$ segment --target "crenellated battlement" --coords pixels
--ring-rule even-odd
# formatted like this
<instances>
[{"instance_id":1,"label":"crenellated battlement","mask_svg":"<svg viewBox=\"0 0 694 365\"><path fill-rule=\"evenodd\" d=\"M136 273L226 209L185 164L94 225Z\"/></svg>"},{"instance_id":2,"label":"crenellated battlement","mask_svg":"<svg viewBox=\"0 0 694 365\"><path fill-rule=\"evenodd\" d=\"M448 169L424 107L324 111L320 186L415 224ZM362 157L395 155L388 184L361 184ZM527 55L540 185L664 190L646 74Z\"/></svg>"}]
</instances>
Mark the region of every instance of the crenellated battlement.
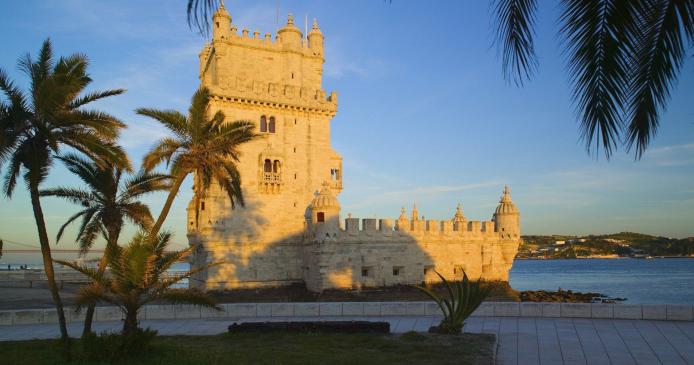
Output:
<instances>
[{"instance_id":1,"label":"crenellated battlement","mask_svg":"<svg viewBox=\"0 0 694 365\"><path fill-rule=\"evenodd\" d=\"M293 24L293 17L289 16L287 24L278 30L274 39L269 32L262 35L259 31L239 30L237 26L231 22L231 17L222 6L215 15L212 42L207 44L200 53L200 77L202 82L207 85L214 97L220 100L264 108L277 108L313 112L330 117L334 116L337 110L337 94L333 92L327 93L322 89L323 55L323 36L315 22L307 37Z\"/></svg>"},{"instance_id":2,"label":"crenellated battlement","mask_svg":"<svg viewBox=\"0 0 694 365\"><path fill-rule=\"evenodd\" d=\"M232 24L230 30L229 37L220 41L228 44L266 51L281 52L293 52L301 54L302 56L322 59L322 53L317 53L310 48L309 44L299 31L301 41L297 43L286 40L277 35L273 38L271 33L264 33L262 37L259 31L250 32L249 29L243 28L240 32L236 26Z\"/></svg>"},{"instance_id":3,"label":"crenellated battlement","mask_svg":"<svg viewBox=\"0 0 694 365\"><path fill-rule=\"evenodd\" d=\"M496 237L495 226L493 221L471 221L463 223L456 223L452 221L426 220L418 220L414 221L406 220L380 219L374 218L346 218L344 221L344 228L340 228L340 235L346 238L358 240L361 236L372 240L377 236L381 236L387 238L395 236L400 237L413 236L420 237L424 236L439 239L443 238L460 239L471 239L483 237Z\"/></svg>"}]
</instances>

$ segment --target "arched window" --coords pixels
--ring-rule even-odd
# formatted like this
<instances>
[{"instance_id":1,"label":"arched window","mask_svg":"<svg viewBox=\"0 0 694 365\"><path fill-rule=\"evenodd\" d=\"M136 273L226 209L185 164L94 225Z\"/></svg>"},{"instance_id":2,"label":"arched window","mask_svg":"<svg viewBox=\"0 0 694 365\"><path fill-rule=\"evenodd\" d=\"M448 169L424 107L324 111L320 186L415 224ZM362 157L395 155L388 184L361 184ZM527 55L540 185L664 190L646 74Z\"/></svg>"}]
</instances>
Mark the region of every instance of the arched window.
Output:
<instances>
[{"instance_id":1,"label":"arched window","mask_svg":"<svg viewBox=\"0 0 694 365\"><path fill-rule=\"evenodd\" d=\"M324 212L318 212L317 215L317 222L323 222L325 221L325 217Z\"/></svg>"},{"instance_id":2,"label":"arched window","mask_svg":"<svg viewBox=\"0 0 694 365\"><path fill-rule=\"evenodd\" d=\"M267 123L266 116L262 115L260 119L260 132L262 133L267 132ZM274 127L273 128L274 130Z\"/></svg>"},{"instance_id":3,"label":"arched window","mask_svg":"<svg viewBox=\"0 0 694 365\"><path fill-rule=\"evenodd\" d=\"M269 124L268 129L269 133L275 133L275 117L271 116L269 119Z\"/></svg>"},{"instance_id":4,"label":"arched window","mask_svg":"<svg viewBox=\"0 0 694 365\"><path fill-rule=\"evenodd\" d=\"M266 159L264 162L264 172L268 173L272 172L272 163L270 159Z\"/></svg>"},{"instance_id":5,"label":"arched window","mask_svg":"<svg viewBox=\"0 0 694 365\"><path fill-rule=\"evenodd\" d=\"M272 172L277 173L281 172L280 171L280 161L278 160L274 160Z\"/></svg>"}]
</instances>

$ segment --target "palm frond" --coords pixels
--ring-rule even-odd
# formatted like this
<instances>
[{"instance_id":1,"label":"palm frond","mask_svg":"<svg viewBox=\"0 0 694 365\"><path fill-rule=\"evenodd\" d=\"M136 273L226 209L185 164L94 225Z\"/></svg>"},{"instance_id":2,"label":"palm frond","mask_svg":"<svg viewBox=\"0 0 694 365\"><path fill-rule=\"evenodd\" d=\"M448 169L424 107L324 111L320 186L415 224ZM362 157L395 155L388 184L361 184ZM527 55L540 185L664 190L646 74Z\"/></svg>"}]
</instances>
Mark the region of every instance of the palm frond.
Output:
<instances>
[{"instance_id":1,"label":"palm frond","mask_svg":"<svg viewBox=\"0 0 694 365\"><path fill-rule=\"evenodd\" d=\"M75 301L76 306L75 310L79 313L84 307L95 304L99 302L104 302L123 308L121 303L115 298L102 288L108 285L96 285L92 284L81 287L76 296Z\"/></svg>"},{"instance_id":2,"label":"palm frond","mask_svg":"<svg viewBox=\"0 0 694 365\"><path fill-rule=\"evenodd\" d=\"M94 196L90 193L86 191L78 189L72 188L58 187L60 188L47 189L41 190L39 194L44 197L58 197L63 198L75 204L79 205L83 207L89 207L94 200Z\"/></svg>"},{"instance_id":3,"label":"palm frond","mask_svg":"<svg viewBox=\"0 0 694 365\"><path fill-rule=\"evenodd\" d=\"M210 27L209 22L213 13L218 5L218 0L188 0L187 7L187 18L188 26L192 29L194 26L201 34L205 36L209 35Z\"/></svg>"},{"instance_id":4,"label":"palm frond","mask_svg":"<svg viewBox=\"0 0 694 365\"><path fill-rule=\"evenodd\" d=\"M568 55L568 66L573 84L573 92L580 118L581 135L589 152L594 141L596 152L601 148L608 159L618 144L623 123L622 114L626 99L627 89L629 82L629 52L627 39L623 37L628 34L629 27L632 22L629 0L605 0L601 1L583 0L563 0L562 4L564 8L561 17L561 31L566 40L566 51Z\"/></svg>"},{"instance_id":5,"label":"palm frond","mask_svg":"<svg viewBox=\"0 0 694 365\"><path fill-rule=\"evenodd\" d=\"M170 189L171 183L171 176L165 174L151 173L144 170L133 176L124 183L123 191L118 199L122 201L128 201L134 198L153 192L162 191Z\"/></svg>"},{"instance_id":6,"label":"palm frond","mask_svg":"<svg viewBox=\"0 0 694 365\"><path fill-rule=\"evenodd\" d=\"M3 191L6 197L10 198L16 186L17 179L21 171L21 167L24 160L28 151L28 147L26 141L16 149L12 154L10 158L10 162L5 173L4 183L3 187Z\"/></svg>"},{"instance_id":7,"label":"palm frond","mask_svg":"<svg viewBox=\"0 0 694 365\"><path fill-rule=\"evenodd\" d=\"M81 254L85 254L93 245L98 236L101 235L104 239L108 241L108 235L102 219L97 212L97 217L89 221L81 232L79 239L80 251Z\"/></svg>"},{"instance_id":8,"label":"palm frond","mask_svg":"<svg viewBox=\"0 0 694 365\"><path fill-rule=\"evenodd\" d=\"M125 93L126 89L112 89L114 90L98 91L91 92L81 97L79 97L71 101L69 105L69 109L76 109L81 107L89 103L112 96L120 95Z\"/></svg>"},{"instance_id":9,"label":"palm frond","mask_svg":"<svg viewBox=\"0 0 694 365\"><path fill-rule=\"evenodd\" d=\"M188 127L186 117L178 111L172 110L160 110L148 108L139 108L135 110L137 114L149 117L159 122L179 137L187 135Z\"/></svg>"},{"instance_id":10,"label":"palm frond","mask_svg":"<svg viewBox=\"0 0 694 365\"><path fill-rule=\"evenodd\" d=\"M78 110L71 110L67 112L56 115L55 126L64 129L69 130L76 127L80 130L88 130L92 132L101 139L108 142L114 142L119 135L120 129L125 128L126 125L116 117L104 112L95 110Z\"/></svg>"},{"instance_id":11,"label":"palm frond","mask_svg":"<svg viewBox=\"0 0 694 365\"><path fill-rule=\"evenodd\" d=\"M178 140L171 138L163 138L154 146L148 151L143 159L142 166L147 171L151 171L158 165L165 161L167 165L171 162L170 161L185 145Z\"/></svg>"},{"instance_id":12,"label":"palm frond","mask_svg":"<svg viewBox=\"0 0 694 365\"><path fill-rule=\"evenodd\" d=\"M694 3L690 0L657 0L650 2L634 2L640 23L637 29L635 57L632 67L634 71L629 94L631 98L628 109L629 115L627 133L627 149L635 148L636 159L641 158L652 138L656 135L659 123L659 114L666 106L686 56L685 45L685 37L694 42Z\"/></svg>"},{"instance_id":13,"label":"palm frond","mask_svg":"<svg viewBox=\"0 0 694 365\"><path fill-rule=\"evenodd\" d=\"M83 210L78 212L69 218L60 228L56 236L56 244L59 243L60 239L61 239L65 229L68 226L77 219L85 215L88 211L87 210Z\"/></svg>"},{"instance_id":14,"label":"palm frond","mask_svg":"<svg viewBox=\"0 0 694 365\"><path fill-rule=\"evenodd\" d=\"M517 85L521 85L530 78L537 68L537 59L534 44L534 33L535 15L537 8L536 0L496 0L494 7L496 15L496 43L502 54L502 68L504 77L507 81L512 80Z\"/></svg>"},{"instance_id":15,"label":"palm frond","mask_svg":"<svg viewBox=\"0 0 694 365\"><path fill-rule=\"evenodd\" d=\"M152 296L156 299L165 300L174 304L191 304L203 307L205 307L221 311L221 307L217 305L215 300L210 296L203 292L192 289L169 289Z\"/></svg>"},{"instance_id":16,"label":"palm frond","mask_svg":"<svg viewBox=\"0 0 694 365\"><path fill-rule=\"evenodd\" d=\"M143 203L139 202L130 202L132 203L125 204L122 208L122 212L125 218L129 220L139 227L143 229L148 229L153 223L153 219L150 211L147 205Z\"/></svg>"}]
</instances>

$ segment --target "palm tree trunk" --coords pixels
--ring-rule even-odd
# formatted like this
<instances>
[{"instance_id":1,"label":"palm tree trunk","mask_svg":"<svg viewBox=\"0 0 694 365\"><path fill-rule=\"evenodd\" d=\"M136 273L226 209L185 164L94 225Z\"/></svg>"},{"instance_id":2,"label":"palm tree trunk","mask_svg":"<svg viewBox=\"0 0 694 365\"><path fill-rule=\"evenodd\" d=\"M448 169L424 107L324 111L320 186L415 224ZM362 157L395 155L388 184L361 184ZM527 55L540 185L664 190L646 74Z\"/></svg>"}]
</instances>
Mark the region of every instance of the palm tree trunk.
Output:
<instances>
[{"instance_id":1,"label":"palm tree trunk","mask_svg":"<svg viewBox=\"0 0 694 365\"><path fill-rule=\"evenodd\" d=\"M104 253L99 263L98 272L99 274L103 274L106 269L108 261L108 255L112 247L117 244L122 224L116 222L107 228L108 239ZM92 332L91 330L96 303L91 303L87 309L83 330L82 337L84 337ZM117 217L112 219L117 220Z\"/></svg>"},{"instance_id":2,"label":"palm tree trunk","mask_svg":"<svg viewBox=\"0 0 694 365\"><path fill-rule=\"evenodd\" d=\"M182 174L177 176L172 186L164 206L157 220L151 229L148 236L148 240L154 239L159 232L170 210L172 204L187 174Z\"/></svg>"},{"instance_id":3,"label":"palm tree trunk","mask_svg":"<svg viewBox=\"0 0 694 365\"><path fill-rule=\"evenodd\" d=\"M126 312L126 316L123 327L122 333L123 337L128 337L134 335L137 331L138 327L137 318L137 309L127 308Z\"/></svg>"},{"instance_id":4,"label":"palm tree trunk","mask_svg":"<svg viewBox=\"0 0 694 365\"><path fill-rule=\"evenodd\" d=\"M50 247L42 209L40 203L38 186L31 183L29 188L30 192L32 206L38 231L43 261L48 284L53 300L55 304L58 316L62 342L65 355L69 356L70 350L70 339L67 331L66 322L62 301L55 280L54 270Z\"/></svg>"}]
</instances>

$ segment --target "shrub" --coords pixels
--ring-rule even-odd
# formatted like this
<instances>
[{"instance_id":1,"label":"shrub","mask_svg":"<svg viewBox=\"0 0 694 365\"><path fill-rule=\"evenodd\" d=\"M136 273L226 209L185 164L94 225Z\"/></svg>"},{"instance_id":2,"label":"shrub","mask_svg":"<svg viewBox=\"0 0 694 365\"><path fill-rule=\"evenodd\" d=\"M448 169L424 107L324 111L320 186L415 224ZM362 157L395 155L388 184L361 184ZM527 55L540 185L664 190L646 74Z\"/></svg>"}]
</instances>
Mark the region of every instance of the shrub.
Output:
<instances>
[{"instance_id":1,"label":"shrub","mask_svg":"<svg viewBox=\"0 0 694 365\"><path fill-rule=\"evenodd\" d=\"M419 286L413 286L422 291L438 304L443 313L444 317L437 327L432 327L429 331L438 333L451 334L460 334L464 325L465 320L477 309L481 303L490 293L490 287L486 285L481 285L480 279L472 283L464 271L463 274L463 280L450 282L443 277L440 273L436 272L444 284L448 292L449 298L442 298L434 292L425 287Z\"/></svg>"},{"instance_id":2,"label":"shrub","mask_svg":"<svg viewBox=\"0 0 694 365\"><path fill-rule=\"evenodd\" d=\"M138 357L146 354L150 352L152 342L158 331L147 329L140 329L138 328L136 332L128 336L124 336L116 333L109 333L105 332L99 335L93 333L89 333L82 337L82 349L85 358L90 361L113 361L127 357Z\"/></svg>"}]
</instances>

